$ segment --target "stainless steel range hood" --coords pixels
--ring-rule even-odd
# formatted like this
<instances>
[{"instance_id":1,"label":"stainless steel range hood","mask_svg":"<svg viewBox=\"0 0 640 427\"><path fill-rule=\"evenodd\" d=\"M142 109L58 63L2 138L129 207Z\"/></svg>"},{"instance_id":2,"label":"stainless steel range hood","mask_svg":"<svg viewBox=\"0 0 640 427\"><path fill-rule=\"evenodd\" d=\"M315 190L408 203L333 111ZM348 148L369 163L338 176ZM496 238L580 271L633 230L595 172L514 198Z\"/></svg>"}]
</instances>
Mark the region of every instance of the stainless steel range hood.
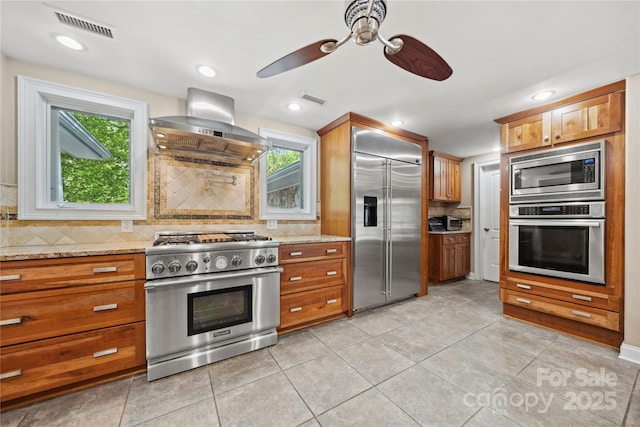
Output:
<instances>
[{"instance_id":1,"label":"stainless steel range hood","mask_svg":"<svg viewBox=\"0 0 640 427\"><path fill-rule=\"evenodd\" d=\"M154 139L158 148L164 149L190 151L214 154L244 161L253 161L265 153L269 148L271 144L268 140L254 133L234 125L234 100L226 96L194 88L189 88L187 100L187 116L169 116L149 119L149 125Z\"/></svg>"}]
</instances>

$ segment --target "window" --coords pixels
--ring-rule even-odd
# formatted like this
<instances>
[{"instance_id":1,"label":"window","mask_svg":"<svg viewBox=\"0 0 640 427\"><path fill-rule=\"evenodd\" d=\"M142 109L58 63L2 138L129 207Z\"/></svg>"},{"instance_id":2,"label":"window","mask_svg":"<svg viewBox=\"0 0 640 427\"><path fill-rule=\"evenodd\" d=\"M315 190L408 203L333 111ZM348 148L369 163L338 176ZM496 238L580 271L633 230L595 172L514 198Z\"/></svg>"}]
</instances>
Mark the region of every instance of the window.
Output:
<instances>
[{"instance_id":1,"label":"window","mask_svg":"<svg viewBox=\"0 0 640 427\"><path fill-rule=\"evenodd\" d=\"M272 146L266 155L260 159L260 219L281 219L316 220L316 166L317 160L315 139L268 129L260 129L260 135L272 141Z\"/></svg>"},{"instance_id":2,"label":"window","mask_svg":"<svg viewBox=\"0 0 640 427\"><path fill-rule=\"evenodd\" d=\"M147 133L146 103L139 102L20 76L18 80L18 132L19 192L18 219L146 219L146 151Z\"/></svg>"}]
</instances>

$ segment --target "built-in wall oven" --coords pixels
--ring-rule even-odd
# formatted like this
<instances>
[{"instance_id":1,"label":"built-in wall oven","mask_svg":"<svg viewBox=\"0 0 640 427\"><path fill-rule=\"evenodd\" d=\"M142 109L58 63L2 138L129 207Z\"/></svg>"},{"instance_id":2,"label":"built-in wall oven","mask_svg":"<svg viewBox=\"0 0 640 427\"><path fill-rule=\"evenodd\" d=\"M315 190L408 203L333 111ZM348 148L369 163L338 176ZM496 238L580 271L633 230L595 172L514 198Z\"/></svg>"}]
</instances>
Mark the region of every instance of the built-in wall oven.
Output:
<instances>
[{"instance_id":1,"label":"built-in wall oven","mask_svg":"<svg viewBox=\"0 0 640 427\"><path fill-rule=\"evenodd\" d=\"M605 262L605 201L595 201L593 202L577 202L550 204L523 204L510 206L509 235L509 269L514 271L562 278L600 285L604 284Z\"/></svg>"},{"instance_id":2,"label":"built-in wall oven","mask_svg":"<svg viewBox=\"0 0 640 427\"><path fill-rule=\"evenodd\" d=\"M602 140L518 156L511 157L509 161L510 186L509 203L567 202L568 201L605 200L605 150L606 142Z\"/></svg>"}]
</instances>

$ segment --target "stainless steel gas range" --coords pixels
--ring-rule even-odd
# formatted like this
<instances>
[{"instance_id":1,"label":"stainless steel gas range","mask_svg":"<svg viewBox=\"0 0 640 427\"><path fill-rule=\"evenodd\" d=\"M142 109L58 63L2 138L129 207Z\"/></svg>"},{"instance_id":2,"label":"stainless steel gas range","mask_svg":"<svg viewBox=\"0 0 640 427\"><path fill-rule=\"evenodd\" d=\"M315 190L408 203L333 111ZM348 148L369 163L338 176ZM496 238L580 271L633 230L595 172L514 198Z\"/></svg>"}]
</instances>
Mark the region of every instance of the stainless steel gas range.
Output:
<instances>
[{"instance_id":1,"label":"stainless steel gas range","mask_svg":"<svg viewBox=\"0 0 640 427\"><path fill-rule=\"evenodd\" d=\"M278 266L278 242L251 232L188 233L166 232L157 233L154 245L146 250L146 341L147 377L150 381L237 355L276 344L279 321L279 278L281 270Z\"/></svg>"}]
</instances>

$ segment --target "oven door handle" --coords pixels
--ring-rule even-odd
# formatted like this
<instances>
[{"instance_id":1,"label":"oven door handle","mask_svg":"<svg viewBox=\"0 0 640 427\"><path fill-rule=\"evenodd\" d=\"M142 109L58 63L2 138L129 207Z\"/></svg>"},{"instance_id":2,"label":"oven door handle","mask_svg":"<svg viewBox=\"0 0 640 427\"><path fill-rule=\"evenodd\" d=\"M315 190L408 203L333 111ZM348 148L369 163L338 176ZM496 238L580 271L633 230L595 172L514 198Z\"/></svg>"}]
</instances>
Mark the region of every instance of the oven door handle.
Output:
<instances>
[{"instance_id":1,"label":"oven door handle","mask_svg":"<svg viewBox=\"0 0 640 427\"><path fill-rule=\"evenodd\" d=\"M251 276L259 276L268 274L281 273L285 270L281 267L266 270L258 269L260 270L254 269L237 272L237 271L225 273L209 274L191 276L167 279L162 279L145 283L144 288L146 290L151 290L161 288L172 287L186 285L191 285L198 282L215 281L227 279Z\"/></svg>"},{"instance_id":2,"label":"oven door handle","mask_svg":"<svg viewBox=\"0 0 640 427\"><path fill-rule=\"evenodd\" d=\"M536 226L557 226L559 227L574 226L591 227L598 228L602 226L605 220L592 221L574 220L510 220L510 225L521 226L519 225Z\"/></svg>"}]
</instances>

